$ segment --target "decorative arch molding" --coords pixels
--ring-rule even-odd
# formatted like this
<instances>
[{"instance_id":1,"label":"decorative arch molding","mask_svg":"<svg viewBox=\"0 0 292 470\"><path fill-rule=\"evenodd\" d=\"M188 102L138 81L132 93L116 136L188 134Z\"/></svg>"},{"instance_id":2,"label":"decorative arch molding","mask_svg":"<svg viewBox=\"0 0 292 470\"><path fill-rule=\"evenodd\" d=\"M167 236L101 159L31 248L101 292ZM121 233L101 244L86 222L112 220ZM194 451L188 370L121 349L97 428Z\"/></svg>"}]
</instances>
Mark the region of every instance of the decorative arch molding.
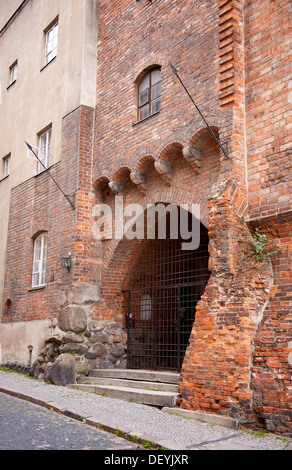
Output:
<instances>
[{"instance_id":1,"label":"decorative arch molding","mask_svg":"<svg viewBox=\"0 0 292 470\"><path fill-rule=\"evenodd\" d=\"M181 155L182 150L184 146L184 145L183 141L173 140L172 138L172 140L160 147L158 151L158 159L164 160L168 160L172 157L174 156Z\"/></svg>"},{"instance_id":2,"label":"decorative arch molding","mask_svg":"<svg viewBox=\"0 0 292 470\"><path fill-rule=\"evenodd\" d=\"M125 182L129 177L130 171L131 173L131 169L129 166L123 165L124 166L120 166L115 170L114 170L112 174L112 178L113 180L118 182L124 184Z\"/></svg>"},{"instance_id":3,"label":"decorative arch molding","mask_svg":"<svg viewBox=\"0 0 292 470\"><path fill-rule=\"evenodd\" d=\"M107 186L110 180L111 179L107 176L103 175L104 176L101 176L95 180L94 180L93 184L93 188L96 190L102 189Z\"/></svg>"},{"instance_id":4,"label":"decorative arch molding","mask_svg":"<svg viewBox=\"0 0 292 470\"><path fill-rule=\"evenodd\" d=\"M188 144L189 145L201 150L203 150L209 140L214 138L211 132L208 128L209 127L203 127L196 131L190 138ZM219 138L219 127L214 125L210 126L217 138Z\"/></svg>"},{"instance_id":5,"label":"decorative arch molding","mask_svg":"<svg viewBox=\"0 0 292 470\"><path fill-rule=\"evenodd\" d=\"M145 155L134 161L133 170L136 170L142 172L147 172L148 170L153 168L155 160L154 156L151 155L146 153Z\"/></svg>"},{"instance_id":6,"label":"decorative arch molding","mask_svg":"<svg viewBox=\"0 0 292 470\"><path fill-rule=\"evenodd\" d=\"M204 151L208 146L209 141L218 148L218 146L211 132L206 126L198 129L195 133L188 137L182 132L175 133L165 139L157 146L155 141L146 147L138 147L130 165L128 159L124 158L111 168L106 171L94 181L93 186L95 190L101 189L108 185L115 194L124 192L125 183L130 179L145 195L146 191L147 175L154 167L164 181L166 185L170 185L176 169L176 163L181 159L190 164L195 175L199 174L199 170L201 166ZM219 127L214 125L212 129L215 135L219 137Z\"/></svg>"}]
</instances>

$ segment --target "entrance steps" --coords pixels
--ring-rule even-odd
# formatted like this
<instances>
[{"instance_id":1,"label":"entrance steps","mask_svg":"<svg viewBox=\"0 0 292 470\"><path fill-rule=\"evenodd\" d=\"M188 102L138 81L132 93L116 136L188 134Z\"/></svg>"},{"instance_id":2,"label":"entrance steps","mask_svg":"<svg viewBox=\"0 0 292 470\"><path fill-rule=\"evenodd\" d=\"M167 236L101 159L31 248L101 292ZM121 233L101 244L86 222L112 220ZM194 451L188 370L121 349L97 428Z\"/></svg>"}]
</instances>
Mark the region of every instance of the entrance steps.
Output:
<instances>
[{"instance_id":1,"label":"entrance steps","mask_svg":"<svg viewBox=\"0 0 292 470\"><path fill-rule=\"evenodd\" d=\"M129 369L95 369L90 372L88 377L79 378L77 386L78 389L110 397L143 404L161 407L175 407L178 396L178 388L179 374L171 372Z\"/></svg>"}]
</instances>

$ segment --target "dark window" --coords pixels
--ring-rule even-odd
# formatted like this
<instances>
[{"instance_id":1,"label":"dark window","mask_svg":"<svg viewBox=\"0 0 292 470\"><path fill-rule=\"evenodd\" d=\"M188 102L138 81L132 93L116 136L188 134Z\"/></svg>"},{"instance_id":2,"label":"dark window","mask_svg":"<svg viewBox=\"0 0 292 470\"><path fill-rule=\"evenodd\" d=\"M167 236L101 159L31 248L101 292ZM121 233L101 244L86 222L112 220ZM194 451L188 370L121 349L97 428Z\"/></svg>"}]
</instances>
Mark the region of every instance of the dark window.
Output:
<instances>
[{"instance_id":1,"label":"dark window","mask_svg":"<svg viewBox=\"0 0 292 470\"><path fill-rule=\"evenodd\" d=\"M147 73L142 80L139 85L138 100L138 120L142 120L160 111L161 95L161 74L160 69L156 68Z\"/></svg>"},{"instance_id":2,"label":"dark window","mask_svg":"<svg viewBox=\"0 0 292 470\"><path fill-rule=\"evenodd\" d=\"M6 303L5 301L4 309L4 313L6 316L10 316L12 312L12 303L10 299L7 299Z\"/></svg>"}]
</instances>

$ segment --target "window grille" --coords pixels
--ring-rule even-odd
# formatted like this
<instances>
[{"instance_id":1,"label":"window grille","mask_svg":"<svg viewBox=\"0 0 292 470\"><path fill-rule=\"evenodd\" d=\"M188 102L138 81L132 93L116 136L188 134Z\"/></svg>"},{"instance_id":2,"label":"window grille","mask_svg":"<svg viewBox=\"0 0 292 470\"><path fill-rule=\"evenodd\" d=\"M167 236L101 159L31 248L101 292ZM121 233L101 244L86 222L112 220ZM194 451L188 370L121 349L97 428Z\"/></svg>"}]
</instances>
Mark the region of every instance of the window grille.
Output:
<instances>
[{"instance_id":1,"label":"window grille","mask_svg":"<svg viewBox=\"0 0 292 470\"><path fill-rule=\"evenodd\" d=\"M208 267L208 237L207 230L201 225L201 241L198 250L181 250L182 239L159 239L145 240L141 248L141 254L135 264L125 285L127 286L124 291L124 307L128 333L127 356L127 367L132 368L161 369L180 370L195 320L196 307L206 287L210 274Z\"/></svg>"}]
</instances>

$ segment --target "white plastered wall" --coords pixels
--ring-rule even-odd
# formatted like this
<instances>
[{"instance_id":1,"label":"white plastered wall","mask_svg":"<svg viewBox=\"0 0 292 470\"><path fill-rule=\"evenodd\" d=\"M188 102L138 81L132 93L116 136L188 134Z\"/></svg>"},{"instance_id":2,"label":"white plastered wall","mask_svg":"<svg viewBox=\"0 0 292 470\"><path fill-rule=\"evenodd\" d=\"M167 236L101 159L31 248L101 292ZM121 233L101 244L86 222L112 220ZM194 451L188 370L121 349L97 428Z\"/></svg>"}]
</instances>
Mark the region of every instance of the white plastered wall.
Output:
<instances>
[{"instance_id":1,"label":"white plastered wall","mask_svg":"<svg viewBox=\"0 0 292 470\"><path fill-rule=\"evenodd\" d=\"M30 0L0 37L0 217L0 316L5 300L3 294L10 197L12 189L35 175L37 162L27 158L26 140L30 145L37 146L37 134L49 125L52 125L51 164L61 161L62 135L62 118L81 105L95 107L97 24L97 0ZM31 336L39 337L44 330L43 322L26 322L25 325L15 324L7 325L0 323L0 335L2 358L5 362L13 349L16 355L30 344ZM59 27L57 57L44 68L44 31L57 16ZM0 0L0 30L23 1ZM2 159L9 154L11 155L10 177L3 179ZM18 73L16 83L9 85L9 67L18 60ZM19 339L23 335L23 341L14 342L14 334ZM13 347L5 339L7 334L12 340Z\"/></svg>"}]
</instances>

